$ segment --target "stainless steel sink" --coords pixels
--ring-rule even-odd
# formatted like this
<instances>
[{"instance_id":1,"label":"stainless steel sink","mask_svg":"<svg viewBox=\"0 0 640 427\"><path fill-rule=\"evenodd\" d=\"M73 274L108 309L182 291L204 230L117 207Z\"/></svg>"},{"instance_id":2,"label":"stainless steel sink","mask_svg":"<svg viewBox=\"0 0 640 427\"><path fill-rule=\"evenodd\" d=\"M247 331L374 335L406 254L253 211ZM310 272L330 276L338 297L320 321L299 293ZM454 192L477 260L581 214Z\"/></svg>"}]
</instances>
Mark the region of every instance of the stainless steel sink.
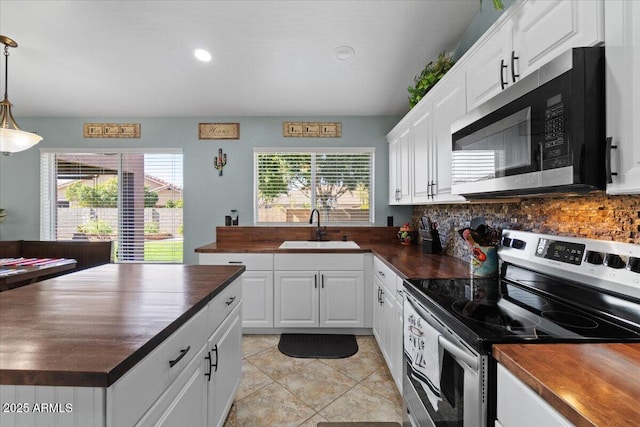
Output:
<instances>
[{"instance_id":1,"label":"stainless steel sink","mask_svg":"<svg viewBox=\"0 0 640 427\"><path fill-rule=\"evenodd\" d=\"M285 241L278 247L281 249L350 249L360 249L359 245L353 241Z\"/></svg>"}]
</instances>

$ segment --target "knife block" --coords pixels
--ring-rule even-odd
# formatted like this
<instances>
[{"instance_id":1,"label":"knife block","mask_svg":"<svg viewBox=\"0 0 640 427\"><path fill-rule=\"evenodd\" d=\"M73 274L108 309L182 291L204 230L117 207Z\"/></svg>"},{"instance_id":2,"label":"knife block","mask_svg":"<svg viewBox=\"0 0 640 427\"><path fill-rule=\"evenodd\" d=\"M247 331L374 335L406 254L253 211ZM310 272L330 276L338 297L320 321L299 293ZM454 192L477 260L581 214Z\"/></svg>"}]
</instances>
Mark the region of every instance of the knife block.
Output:
<instances>
[{"instance_id":1,"label":"knife block","mask_svg":"<svg viewBox=\"0 0 640 427\"><path fill-rule=\"evenodd\" d=\"M423 253L438 254L442 254L442 248L438 231L434 229L435 230L431 230L431 234L432 238L431 239L423 237L422 240L422 245Z\"/></svg>"}]
</instances>

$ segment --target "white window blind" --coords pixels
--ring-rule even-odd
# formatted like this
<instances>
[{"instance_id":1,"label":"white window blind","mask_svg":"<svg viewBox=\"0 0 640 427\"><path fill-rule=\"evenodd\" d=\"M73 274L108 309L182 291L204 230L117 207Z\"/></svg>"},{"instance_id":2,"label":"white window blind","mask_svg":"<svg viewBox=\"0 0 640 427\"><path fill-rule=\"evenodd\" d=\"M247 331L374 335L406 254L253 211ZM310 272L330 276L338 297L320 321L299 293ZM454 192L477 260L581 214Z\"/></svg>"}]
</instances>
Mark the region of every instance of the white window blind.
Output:
<instances>
[{"instance_id":1,"label":"white window blind","mask_svg":"<svg viewBox=\"0 0 640 427\"><path fill-rule=\"evenodd\" d=\"M70 152L42 152L41 159L41 234L44 240L109 240L113 242L115 262L172 262L181 263L183 258L183 229L182 154L174 152L156 152L78 153Z\"/></svg>"},{"instance_id":2,"label":"white window blind","mask_svg":"<svg viewBox=\"0 0 640 427\"><path fill-rule=\"evenodd\" d=\"M352 224L369 225L374 223L373 200L373 178L374 150L370 148L363 149L325 150L295 150L291 151L260 149L254 151L255 222L259 225L273 224L308 223L311 211L314 207L320 211L322 224Z\"/></svg>"}]
</instances>

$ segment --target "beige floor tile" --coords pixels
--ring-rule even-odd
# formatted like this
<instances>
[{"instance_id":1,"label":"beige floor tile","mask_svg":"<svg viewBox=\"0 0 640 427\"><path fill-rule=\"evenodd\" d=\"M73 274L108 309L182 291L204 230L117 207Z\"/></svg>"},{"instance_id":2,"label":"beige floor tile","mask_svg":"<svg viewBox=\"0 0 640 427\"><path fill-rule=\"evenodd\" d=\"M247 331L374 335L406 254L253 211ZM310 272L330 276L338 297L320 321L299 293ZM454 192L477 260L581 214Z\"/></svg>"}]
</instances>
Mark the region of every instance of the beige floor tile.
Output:
<instances>
[{"instance_id":1,"label":"beige floor tile","mask_svg":"<svg viewBox=\"0 0 640 427\"><path fill-rule=\"evenodd\" d=\"M318 411L325 407L357 384L354 380L321 362L316 360L308 364L281 378L278 382L293 394L315 410Z\"/></svg>"},{"instance_id":2,"label":"beige floor tile","mask_svg":"<svg viewBox=\"0 0 640 427\"><path fill-rule=\"evenodd\" d=\"M231 407L224 424L223 427L237 427L236 410L235 402Z\"/></svg>"},{"instance_id":3,"label":"beige floor tile","mask_svg":"<svg viewBox=\"0 0 640 427\"><path fill-rule=\"evenodd\" d=\"M250 395L245 398L234 403L235 408L234 425L238 427L265 427L269 426L290 427L296 427L315 415L315 412L301 401L277 383L273 383Z\"/></svg>"},{"instance_id":4,"label":"beige floor tile","mask_svg":"<svg viewBox=\"0 0 640 427\"><path fill-rule=\"evenodd\" d=\"M383 421L394 422L402 422L401 408L398 404L387 399L361 385L357 385L351 390L336 400L321 411L319 413L329 421L336 422L379 422Z\"/></svg>"},{"instance_id":5,"label":"beige floor tile","mask_svg":"<svg viewBox=\"0 0 640 427\"><path fill-rule=\"evenodd\" d=\"M268 348L277 346L279 342L279 335L243 335L242 342L242 352L244 357L257 353L264 350Z\"/></svg>"},{"instance_id":6,"label":"beige floor tile","mask_svg":"<svg viewBox=\"0 0 640 427\"><path fill-rule=\"evenodd\" d=\"M321 422L325 422L327 421L325 418L318 414L317 414L312 417L304 422L298 427L317 427L317 424Z\"/></svg>"},{"instance_id":7,"label":"beige floor tile","mask_svg":"<svg viewBox=\"0 0 640 427\"><path fill-rule=\"evenodd\" d=\"M289 374L296 369L311 363L315 359L293 358L280 353L277 348L269 348L256 354L246 357L246 359L259 369L276 381Z\"/></svg>"},{"instance_id":8,"label":"beige floor tile","mask_svg":"<svg viewBox=\"0 0 640 427\"><path fill-rule=\"evenodd\" d=\"M393 379L387 367L383 366L360 382L360 384L376 392L386 398L401 405L402 403L401 396Z\"/></svg>"},{"instance_id":9,"label":"beige floor tile","mask_svg":"<svg viewBox=\"0 0 640 427\"><path fill-rule=\"evenodd\" d=\"M358 342L359 349L367 351L374 353L382 354L374 336L372 335L362 335L360 336L356 336L357 344Z\"/></svg>"},{"instance_id":10,"label":"beige floor tile","mask_svg":"<svg viewBox=\"0 0 640 427\"><path fill-rule=\"evenodd\" d=\"M357 381L361 381L384 365L384 360L381 354L363 350L359 350L356 354L348 358L338 359L321 359L322 362Z\"/></svg>"},{"instance_id":11,"label":"beige floor tile","mask_svg":"<svg viewBox=\"0 0 640 427\"><path fill-rule=\"evenodd\" d=\"M260 389L274 382L273 379L268 376L259 369L245 359L242 364L242 377L239 389L237 394L235 400L239 400Z\"/></svg>"}]
</instances>

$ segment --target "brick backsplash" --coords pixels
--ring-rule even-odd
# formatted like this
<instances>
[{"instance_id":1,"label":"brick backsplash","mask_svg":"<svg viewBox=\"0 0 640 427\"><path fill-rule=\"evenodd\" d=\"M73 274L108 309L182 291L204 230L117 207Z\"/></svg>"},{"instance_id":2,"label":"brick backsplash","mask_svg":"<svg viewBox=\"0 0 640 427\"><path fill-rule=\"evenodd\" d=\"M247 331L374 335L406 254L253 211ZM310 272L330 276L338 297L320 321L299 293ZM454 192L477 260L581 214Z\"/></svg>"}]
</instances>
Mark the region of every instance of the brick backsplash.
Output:
<instances>
[{"instance_id":1,"label":"brick backsplash","mask_svg":"<svg viewBox=\"0 0 640 427\"><path fill-rule=\"evenodd\" d=\"M421 216L425 215L437 223L444 253L469 261L469 248L456 231L468 226L472 217L484 216L489 226L524 230L562 236L580 237L640 244L640 195L608 196L603 191L580 196L547 197L541 198L523 198L518 201L484 203L478 202L464 204L413 206L412 224L417 229Z\"/></svg>"}]
</instances>

